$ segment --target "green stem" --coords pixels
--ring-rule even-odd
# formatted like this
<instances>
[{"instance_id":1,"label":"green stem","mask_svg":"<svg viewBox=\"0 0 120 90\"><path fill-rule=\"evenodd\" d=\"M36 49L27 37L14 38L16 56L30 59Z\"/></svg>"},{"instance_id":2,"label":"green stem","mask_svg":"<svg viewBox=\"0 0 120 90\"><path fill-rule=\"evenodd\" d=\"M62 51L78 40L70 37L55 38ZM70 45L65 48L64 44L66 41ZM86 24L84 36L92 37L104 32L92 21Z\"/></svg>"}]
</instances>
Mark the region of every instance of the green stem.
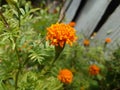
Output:
<instances>
[{"instance_id":1,"label":"green stem","mask_svg":"<svg viewBox=\"0 0 120 90\"><path fill-rule=\"evenodd\" d=\"M15 77L15 90L17 90L18 86L18 82L19 76L21 69L21 61L20 61L18 52L16 47L15 46L15 50L18 62L18 70Z\"/></svg>"},{"instance_id":2,"label":"green stem","mask_svg":"<svg viewBox=\"0 0 120 90\"><path fill-rule=\"evenodd\" d=\"M17 4L16 6L18 13L19 26L20 28L21 24L21 14L20 10L21 0L18 0L19 3L17 7Z\"/></svg>"},{"instance_id":3,"label":"green stem","mask_svg":"<svg viewBox=\"0 0 120 90\"><path fill-rule=\"evenodd\" d=\"M49 64L51 65L49 67L48 65L43 68L41 72L42 75L45 75L49 69L50 70L53 66L54 64L57 59L56 59L52 60L53 61Z\"/></svg>"},{"instance_id":4,"label":"green stem","mask_svg":"<svg viewBox=\"0 0 120 90\"><path fill-rule=\"evenodd\" d=\"M18 84L19 76L21 69L21 60L20 62L18 51L16 47L15 46L16 56L17 54L18 66L18 70L15 77L15 90L19 89L18 88ZM21 25L21 17L20 13L21 15L20 9L19 9L21 4L21 0L18 0L19 4L18 2L18 7L16 4L16 6L18 13L19 25L19 29ZM16 43L16 38L15 41Z\"/></svg>"},{"instance_id":5,"label":"green stem","mask_svg":"<svg viewBox=\"0 0 120 90\"><path fill-rule=\"evenodd\" d=\"M0 11L0 15L4 24L8 29L9 27L9 25L7 21L2 13L1 8Z\"/></svg>"},{"instance_id":6,"label":"green stem","mask_svg":"<svg viewBox=\"0 0 120 90\"><path fill-rule=\"evenodd\" d=\"M18 0L18 4L16 3L14 4L16 8L18 13L18 17L19 23L18 24L20 29L21 23L21 13L20 8L21 4L21 0Z\"/></svg>"},{"instance_id":7,"label":"green stem","mask_svg":"<svg viewBox=\"0 0 120 90\"><path fill-rule=\"evenodd\" d=\"M16 73L15 80L15 90L17 90L18 86L18 79L20 71L19 67L18 69L18 72Z\"/></svg>"},{"instance_id":8,"label":"green stem","mask_svg":"<svg viewBox=\"0 0 120 90\"><path fill-rule=\"evenodd\" d=\"M67 90L67 84L63 84L64 90Z\"/></svg>"},{"instance_id":9,"label":"green stem","mask_svg":"<svg viewBox=\"0 0 120 90\"><path fill-rule=\"evenodd\" d=\"M44 75L48 72L47 71L51 69L57 60L64 48L65 44L64 45L62 48L59 46L55 46L55 58L50 62L50 66L48 66L48 65L43 68L41 72L42 75Z\"/></svg>"},{"instance_id":10,"label":"green stem","mask_svg":"<svg viewBox=\"0 0 120 90\"><path fill-rule=\"evenodd\" d=\"M50 66L45 66L41 72L42 75L45 75L49 69L50 70L53 66L54 64L57 60L59 56L59 55L53 59L50 64Z\"/></svg>"}]
</instances>

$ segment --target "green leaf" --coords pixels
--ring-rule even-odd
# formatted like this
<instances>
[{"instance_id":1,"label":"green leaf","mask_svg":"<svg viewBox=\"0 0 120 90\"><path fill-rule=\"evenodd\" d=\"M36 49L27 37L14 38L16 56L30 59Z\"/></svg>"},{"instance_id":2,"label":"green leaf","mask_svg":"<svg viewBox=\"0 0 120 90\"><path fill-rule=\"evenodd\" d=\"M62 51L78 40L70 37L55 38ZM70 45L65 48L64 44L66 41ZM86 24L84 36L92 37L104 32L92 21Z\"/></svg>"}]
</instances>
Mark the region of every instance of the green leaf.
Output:
<instances>
[{"instance_id":1,"label":"green leaf","mask_svg":"<svg viewBox=\"0 0 120 90\"><path fill-rule=\"evenodd\" d=\"M25 15L25 13L24 9L20 8L20 13L21 11L22 15Z\"/></svg>"},{"instance_id":2,"label":"green leaf","mask_svg":"<svg viewBox=\"0 0 120 90\"><path fill-rule=\"evenodd\" d=\"M98 80L102 80L104 78L99 74L98 73L97 78Z\"/></svg>"}]
</instances>

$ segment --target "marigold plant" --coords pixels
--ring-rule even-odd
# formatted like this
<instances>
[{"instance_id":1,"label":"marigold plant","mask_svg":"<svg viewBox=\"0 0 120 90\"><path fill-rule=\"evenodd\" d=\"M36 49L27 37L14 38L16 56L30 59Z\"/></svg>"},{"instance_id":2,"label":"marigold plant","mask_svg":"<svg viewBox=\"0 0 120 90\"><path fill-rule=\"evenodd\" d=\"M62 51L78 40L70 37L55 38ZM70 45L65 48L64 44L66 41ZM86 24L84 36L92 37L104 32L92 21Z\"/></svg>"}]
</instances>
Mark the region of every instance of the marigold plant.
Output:
<instances>
[{"instance_id":1,"label":"marigold plant","mask_svg":"<svg viewBox=\"0 0 120 90\"><path fill-rule=\"evenodd\" d=\"M106 38L105 41L105 43L110 43L111 42L111 38Z\"/></svg>"},{"instance_id":2,"label":"marigold plant","mask_svg":"<svg viewBox=\"0 0 120 90\"><path fill-rule=\"evenodd\" d=\"M100 70L100 68L96 65L94 64L89 67L89 72L91 75L95 75L99 74Z\"/></svg>"},{"instance_id":3,"label":"marigold plant","mask_svg":"<svg viewBox=\"0 0 120 90\"><path fill-rule=\"evenodd\" d=\"M60 45L60 47L63 47L65 44L66 43L70 45L71 47L72 45L72 43L76 41L77 37L76 36L76 30L69 25L68 24L60 23L61 24L58 23L54 24L47 28L47 32L48 30L46 39L49 40L50 40L50 44L57 46Z\"/></svg>"},{"instance_id":4,"label":"marigold plant","mask_svg":"<svg viewBox=\"0 0 120 90\"><path fill-rule=\"evenodd\" d=\"M64 69L60 71L58 77L59 80L64 83L67 84L71 83L73 79L73 75L71 71L67 69Z\"/></svg>"}]
</instances>

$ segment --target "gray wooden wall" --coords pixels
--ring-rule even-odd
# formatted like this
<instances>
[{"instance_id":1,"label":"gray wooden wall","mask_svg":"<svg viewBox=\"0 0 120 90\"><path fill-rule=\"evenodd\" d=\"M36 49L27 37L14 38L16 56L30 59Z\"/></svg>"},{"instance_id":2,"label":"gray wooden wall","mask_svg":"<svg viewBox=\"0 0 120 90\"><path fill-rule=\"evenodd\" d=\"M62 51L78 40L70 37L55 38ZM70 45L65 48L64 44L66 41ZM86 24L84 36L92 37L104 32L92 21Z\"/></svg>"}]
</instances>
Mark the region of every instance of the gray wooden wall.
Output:
<instances>
[{"instance_id":1,"label":"gray wooden wall","mask_svg":"<svg viewBox=\"0 0 120 90\"><path fill-rule=\"evenodd\" d=\"M70 5L65 14L65 21L68 23L72 21L74 21L76 22L76 26L75 27L77 31L84 34L85 36L90 37L94 31L98 32L94 39L100 43L101 43L106 39L104 38L109 37L113 40L112 41L108 46L114 49L116 48L117 44L120 44L120 0L66 0L66 3L69 3L70 1Z\"/></svg>"}]
</instances>

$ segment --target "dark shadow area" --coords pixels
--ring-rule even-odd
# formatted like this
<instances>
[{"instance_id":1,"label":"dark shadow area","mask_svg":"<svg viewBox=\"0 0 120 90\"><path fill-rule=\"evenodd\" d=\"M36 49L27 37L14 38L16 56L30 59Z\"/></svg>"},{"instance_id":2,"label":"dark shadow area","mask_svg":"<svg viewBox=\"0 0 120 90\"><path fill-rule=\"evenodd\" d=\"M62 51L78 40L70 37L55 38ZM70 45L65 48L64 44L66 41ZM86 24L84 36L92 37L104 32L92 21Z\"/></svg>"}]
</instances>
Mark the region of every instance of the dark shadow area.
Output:
<instances>
[{"instance_id":1,"label":"dark shadow area","mask_svg":"<svg viewBox=\"0 0 120 90\"><path fill-rule=\"evenodd\" d=\"M81 11L85 5L88 0L82 0L78 8L74 17L72 21L76 22L75 21L79 18L79 15Z\"/></svg>"},{"instance_id":2,"label":"dark shadow area","mask_svg":"<svg viewBox=\"0 0 120 90\"><path fill-rule=\"evenodd\" d=\"M0 6L1 6L7 3L5 0L0 0Z\"/></svg>"}]
</instances>

